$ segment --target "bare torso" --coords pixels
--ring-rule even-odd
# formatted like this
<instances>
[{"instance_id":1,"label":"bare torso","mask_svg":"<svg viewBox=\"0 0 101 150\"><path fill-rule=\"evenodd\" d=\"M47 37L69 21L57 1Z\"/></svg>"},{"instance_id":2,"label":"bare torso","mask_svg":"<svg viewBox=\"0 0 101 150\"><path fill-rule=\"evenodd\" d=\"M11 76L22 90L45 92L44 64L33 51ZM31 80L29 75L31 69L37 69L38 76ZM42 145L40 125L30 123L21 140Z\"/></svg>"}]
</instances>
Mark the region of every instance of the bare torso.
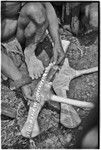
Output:
<instances>
[{"instance_id":1,"label":"bare torso","mask_svg":"<svg viewBox=\"0 0 101 150\"><path fill-rule=\"evenodd\" d=\"M21 10L20 15L18 21L17 37L18 41L22 44L25 43L25 39L26 41L26 45L29 45L30 43L34 43L33 44L40 39L39 37L43 36L40 34L44 34L44 33L46 29L48 24L47 25L45 10L44 6L40 3L35 3L31 2L33 3L28 3L24 5L24 6Z\"/></svg>"},{"instance_id":2,"label":"bare torso","mask_svg":"<svg viewBox=\"0 0 101 150\"><path fill-rule=\"evenodd\" d=\"M19 14L19 12L21 8L21 2L2 2L1 5L1 14L2 18L1 23L1 41L4 42L8 41L9 40L13 38L11 37L15 37L17 29L17 22Z\"/></svg>"},{"instance_id":3,"label":"bare torso","mask_svg":"<svg viewBox=\"0 0 101 150\"><path fill-rule=\"evenodd\" d=\"M2 41L3 39L6 43L8 39L9 40L12 40L12 38L16 37L21 45L23 50L24 50L25 61L27 65L28 70L30 77L35 78L37 78L43 73L44 67L41 61L35 56L35 52L36 46L43 38L45 34L46 30L48 26L47 16L45 8L43 4L42 3L34 2L28 2L26 3L25 3L19 12L19 16L17 20L13 18L7 18L3 19L2 24Z\"/></svg>"},{"instance_id":4,"label":"bare torso","mask_svg":"<svg viewBox=\"0 0 101 150\"><path fill-rule=\"evenodd\" d=\"M17 20L8 19L4 19L1 24L1 41L4 42L8 41L9 40L13 38L11 37L15 37L16 33L17 25Z\"/></svg>"}]
</instances>

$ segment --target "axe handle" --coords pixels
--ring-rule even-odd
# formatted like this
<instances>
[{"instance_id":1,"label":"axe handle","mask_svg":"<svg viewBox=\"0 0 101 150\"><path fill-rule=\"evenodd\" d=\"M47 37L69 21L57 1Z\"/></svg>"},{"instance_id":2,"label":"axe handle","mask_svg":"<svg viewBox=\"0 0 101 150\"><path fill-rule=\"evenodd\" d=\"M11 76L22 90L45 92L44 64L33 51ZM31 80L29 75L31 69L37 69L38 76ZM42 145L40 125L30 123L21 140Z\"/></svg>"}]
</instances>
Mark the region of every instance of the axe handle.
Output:
<instances>
[{"instance_id":1,"label":"axe handle","mask_svg":"<svg viewBox=\"0 0 101 150\"><path fill-rule=\"evenodd\" d=\"M58 66L57 68L57 69L55 69L53 68L55 67L51 68L47 81L52 81L57 71L58 71ZM64 61L64 60L66 57L67 51L66 51L64 56L60 61L58 64L59 65L57 66L62 65Z\"/></svg>"},{"instance_id":2,"label":"axe handle","mask_svg":"<svg viewBox=\"0 0 101 150\"><path fill-rule=\"evenodd\" d=\"M75 77L77 77L85 74L97 72L98 71L98 67L94 67L92 68L81 70L76 71Z\"/></svg>"},{"instance_id":3,"label":"axe handle","mask_svg":"<svg viewBox=\"0 0 101 150\"><path fill-rule=\"evenodd\" d=\"M86 102L77 100L70 99L68 98L64 98L59 96L53 95L51 95L50 98L52 101L60 102L61 103L65 103L70 105L74 105L75 106L80 107L93 108L94 106L94 104L90 102Z\"/></svg>"}]
</instances>

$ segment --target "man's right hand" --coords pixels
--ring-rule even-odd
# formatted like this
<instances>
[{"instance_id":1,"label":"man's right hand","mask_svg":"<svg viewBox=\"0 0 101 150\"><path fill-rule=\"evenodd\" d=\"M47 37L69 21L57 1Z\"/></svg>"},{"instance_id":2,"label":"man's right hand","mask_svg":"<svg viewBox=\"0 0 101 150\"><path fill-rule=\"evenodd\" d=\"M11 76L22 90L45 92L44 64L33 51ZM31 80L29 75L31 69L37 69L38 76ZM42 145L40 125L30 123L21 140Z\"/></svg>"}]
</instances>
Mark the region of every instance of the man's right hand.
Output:
<instances>
[{"instance_id":1,"label":"man's right hand","mask_svg":"<svg viewBox=\"0 0 101 150\"><path fill-rule=\"evenodd\" d=\"M54 46L53 51L54 55L53 58L55 63L58 64L61 62L64 57L64 52L62 46L61 46L57 44L57 45Z\"/></svg>"}]
</instances>

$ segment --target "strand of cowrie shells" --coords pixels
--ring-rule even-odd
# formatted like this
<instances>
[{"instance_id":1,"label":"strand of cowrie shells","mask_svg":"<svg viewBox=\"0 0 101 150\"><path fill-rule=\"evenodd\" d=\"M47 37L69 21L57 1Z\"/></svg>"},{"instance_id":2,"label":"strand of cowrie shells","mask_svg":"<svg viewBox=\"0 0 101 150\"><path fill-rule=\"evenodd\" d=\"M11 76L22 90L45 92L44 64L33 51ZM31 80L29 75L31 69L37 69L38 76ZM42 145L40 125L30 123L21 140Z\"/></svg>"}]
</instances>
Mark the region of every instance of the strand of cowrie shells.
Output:
<instances>
[{"instance_id":1,"label":"strand of cowrie shells","mask_svg":"<svg viewBox=\"0 0 101 150\"><path fill-rule=\"evenodd\" d=\"M40 93L43 87L46 80L48 74L50 70L53 66L55 63L50 63L48 67L46 68L44 73L41 79L41 80L38 85L36 90L35 91L33 99L34 99L34 102L31 103L30 106L27 119L21 131L21 133L24 137L28 137L29 138L35 136L39 134L39 129L38 125L37 120L38 115L44 103L44 102L45 101L41 100L41 96ZM35 132L33 136L32 133L34 127L35 129L35 130L36 134ZM35 126L36 125L38 126Z\"/></svg>"}]
</instances>

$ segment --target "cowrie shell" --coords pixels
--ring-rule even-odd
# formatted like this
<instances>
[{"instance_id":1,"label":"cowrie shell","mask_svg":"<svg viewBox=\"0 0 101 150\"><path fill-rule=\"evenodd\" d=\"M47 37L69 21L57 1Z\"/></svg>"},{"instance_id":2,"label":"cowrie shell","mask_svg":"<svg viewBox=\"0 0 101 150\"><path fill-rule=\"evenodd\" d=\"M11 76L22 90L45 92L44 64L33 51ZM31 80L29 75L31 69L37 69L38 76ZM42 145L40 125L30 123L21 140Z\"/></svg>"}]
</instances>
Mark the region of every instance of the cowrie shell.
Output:
<instances>
[{"instance_id":1,"label":"cowrie shell","mask_svg":"<svg viewBox=\"0 0 101 150\"><path fill-rule=\"evenodd\" d=\"M33 120L31 118L29 122L31 125L33 122Z\"/></svg>"}]
</instances>

